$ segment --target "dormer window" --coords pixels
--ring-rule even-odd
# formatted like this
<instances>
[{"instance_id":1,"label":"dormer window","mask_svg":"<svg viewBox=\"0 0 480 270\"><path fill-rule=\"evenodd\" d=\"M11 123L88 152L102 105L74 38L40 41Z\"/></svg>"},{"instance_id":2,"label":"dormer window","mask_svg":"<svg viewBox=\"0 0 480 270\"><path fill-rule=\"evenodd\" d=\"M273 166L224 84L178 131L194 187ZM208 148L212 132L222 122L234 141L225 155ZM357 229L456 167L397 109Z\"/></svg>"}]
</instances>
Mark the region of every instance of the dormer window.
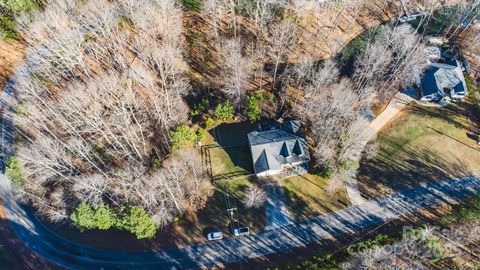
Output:
<instances>
[{"instance_id":1,"label":"dormer window","mask_svg":"<svg viewBox=\"0 0 480 270\"><path fill-rule=\"evenodd\" d=\"M293 153L298 156L302 156L304 153L303 154L303 149L300 144L299 140L296 140L295 144L293 148Z\"/></svg>"},{"instance_id":2,"label":"dormer window","mask_svg":"<svg viewBox=\"0 0 480 270\"><path fill-rule=\"evenodd\" d=\"M287 158L291 156L290 149L289 149L287 144L288 143L284 142L281 149L280 154L282 156L286 158Z\"/></svg>"}]
</instances>

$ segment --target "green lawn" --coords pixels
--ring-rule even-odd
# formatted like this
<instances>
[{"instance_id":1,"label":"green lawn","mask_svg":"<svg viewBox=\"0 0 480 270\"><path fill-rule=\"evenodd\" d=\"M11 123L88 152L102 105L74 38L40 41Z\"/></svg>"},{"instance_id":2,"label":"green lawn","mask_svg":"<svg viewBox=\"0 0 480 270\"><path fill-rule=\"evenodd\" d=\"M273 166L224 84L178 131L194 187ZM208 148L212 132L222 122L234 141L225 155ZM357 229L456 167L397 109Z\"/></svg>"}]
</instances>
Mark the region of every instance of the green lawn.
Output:
<instances>
[{"instance_id":1,"label":"green lawn","mask_svg":"<svg viewBox=\"0 0 480 270\"><path fill-rule=\"evenodd\" d=\"M480 148L476 143L474 134L478 132L474 123L470 121L471 114L469 109L470 105L466 103L459 105L454 105L444 108L431 108L418 105L411 105L378 134L377 141L380 150L374 157L368 160L362 160L359 171L359 186L364 194L378 196L391 192L417 186L423 183L471 175L480 175Z\"/></svg>"},{"instance_id":2,"label":"green lawn","mask_svg":"<svg viewBox=\"0 0 480 270\"><path fill-rule=\"evenodd\" d=\"M214 179L238 175L238 176L251 174L252 172L249 168L252 166L250 161L251 159L249 155L248 149L242 147L226 149L219 147L209 149L211 160L212 172Z\"/></svg>"},{"instance_id":3,"label":"green lawn","mask_svg":"<svg viewBox=\"0 0 480 270\"><path fill-rule=\"evenodd\" d=\"M316 175L306 174L305 175L292 177L286 179L282 181L282 186L283 186L288 208L293 217L298 220L307 219L322 214L338 210L349 206L350 204L345 190L345 188L333 195L329 194L326 190L329 180Z\"/></svg>"},{"instance_id":4,"label":"green lawn","mask_svg":"<svg viewBox=\"0 0 480 270\"><path fill-rule=\"evenodd\" d=\"M203 145L207 146L211 161L210 164L213 177L215 180L233 178L251 174L253 173L252 163L249 149L247 144L246 137L247 133L252 129L252 124L243 122L239 123L223 124L215 128L210 130L202 141Z\"/></svg>"}]
</instances>

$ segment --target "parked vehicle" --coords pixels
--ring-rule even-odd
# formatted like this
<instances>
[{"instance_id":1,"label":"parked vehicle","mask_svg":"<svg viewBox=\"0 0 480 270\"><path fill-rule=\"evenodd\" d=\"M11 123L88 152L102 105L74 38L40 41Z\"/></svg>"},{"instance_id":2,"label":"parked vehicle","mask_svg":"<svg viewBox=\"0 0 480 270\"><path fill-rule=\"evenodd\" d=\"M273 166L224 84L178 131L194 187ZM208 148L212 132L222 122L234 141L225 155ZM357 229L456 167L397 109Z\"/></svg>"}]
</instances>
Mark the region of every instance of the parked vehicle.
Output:
<instances>
[{"instance_id":1,"label":"parked vehicle","mask_svg":"<svg viewBox=\"0 0 480 270\"><path fill-rule=\"evenodd\" d=\"M215 231L215 232L208 233L207 238L210 241L219 240L223 238L223 233L219 231Z\"/></svg>"},{"instance_id":2,"label":"parked vehicle","mask_svg":"<svg viewBox=\"0 0 480 270\"><path fill-rule=\"evenodd\" d=\"M235 228L234 231L234 235L236 236L249 235L250 233L249 228L247 227L241 227L239 228Z\"/></svg>"}]
</instances>

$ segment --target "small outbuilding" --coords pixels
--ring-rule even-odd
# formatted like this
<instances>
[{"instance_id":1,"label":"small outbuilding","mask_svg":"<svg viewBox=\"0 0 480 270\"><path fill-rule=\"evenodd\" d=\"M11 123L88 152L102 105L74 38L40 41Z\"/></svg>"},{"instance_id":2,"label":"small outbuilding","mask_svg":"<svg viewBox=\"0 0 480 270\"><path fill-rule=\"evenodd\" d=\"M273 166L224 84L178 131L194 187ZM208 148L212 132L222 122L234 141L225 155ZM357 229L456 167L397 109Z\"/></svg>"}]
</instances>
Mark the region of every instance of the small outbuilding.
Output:
<instances>
[{"instance_id":1,"label":"small outbuilding","mask_svg":"<svg viewBox=\"0 0 480 270\"><path fill-rule=\"evenodd\" d=\"M278 123L266 125L258 125L256 129L247 135L252 158L254 171L257 176L265 176L279 174L286 168L290 168L301 174L307 172L310 158L308 146L300 125L297 121L288 120L282 125Z\"/></svg>"}]
</instances>

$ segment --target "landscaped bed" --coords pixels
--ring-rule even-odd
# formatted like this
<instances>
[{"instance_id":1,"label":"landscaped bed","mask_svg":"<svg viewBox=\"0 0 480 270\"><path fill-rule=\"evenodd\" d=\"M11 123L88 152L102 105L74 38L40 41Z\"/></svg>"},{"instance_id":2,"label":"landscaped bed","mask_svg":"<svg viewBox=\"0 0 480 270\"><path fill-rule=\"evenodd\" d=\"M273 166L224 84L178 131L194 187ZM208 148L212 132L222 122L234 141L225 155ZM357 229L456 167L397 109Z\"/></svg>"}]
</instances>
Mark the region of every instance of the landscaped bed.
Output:
<instances>
[{"instance_id":1,"label":"landscaped bed","mask_svg":"<svg viewBox=\"0 0 480 270\"><path fill-rule=\"evenodd\" d=\"M424 107L419 105L411 105L379 133L377 140L379 151L372 158L362 160L359 171L359 186L363 194L374 197L424 184L433 181L441 181L447 179L480 174L480 148L476 142L476 136L477 128L469 118L471 114L471 104L466 103L459 105L453 105L443 108Z\"/></svg>"},{"instance_id":2,"label":"landscaped bed","mask_svg":"<svg viewBox=\"0 0 480 270\"><path fill-rule=\"evenodd\" d=\"M295 219L300 220L311 218L318 215L324 214L345 208L350 205L345 189L340 190L333 194L329 193L326 188L329 180L316 175L308 174L303 174L305 175L291 177L283 180L282 183L284 190L287 206L290 212Z\"/></svg>"}]
</instances>

